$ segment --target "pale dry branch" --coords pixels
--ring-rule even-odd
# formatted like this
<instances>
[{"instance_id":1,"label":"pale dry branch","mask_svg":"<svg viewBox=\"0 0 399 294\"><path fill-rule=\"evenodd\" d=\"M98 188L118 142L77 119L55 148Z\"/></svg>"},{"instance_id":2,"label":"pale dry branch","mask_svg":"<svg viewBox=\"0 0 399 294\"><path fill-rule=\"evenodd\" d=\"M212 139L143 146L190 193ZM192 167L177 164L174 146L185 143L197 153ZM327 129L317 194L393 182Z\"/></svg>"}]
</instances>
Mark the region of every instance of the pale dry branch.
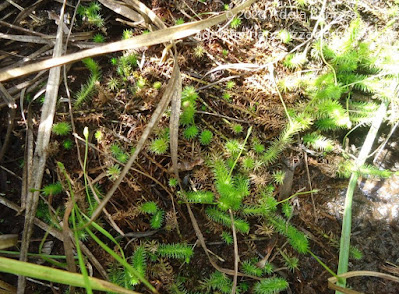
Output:
<instances>
[{"instance_id":1,"label":"pale dry branch","mask_svg":"<svg viewBox=\"0 0 399 294\"><path fill-rule=\"evenodd\" d=\"M108 53L132 49L164 43L183 38L198 33L202 30L222 22L229 19L242 10L250 6L256 0L249 0L227 12L220 15L208 19L175 26L138 36L125 40L115 42L82 51L59 57L56 57L28 65L17 68L10 69L5 71L0 71L0 81L3 81L18 77L45 69L49 69L58 66L70 63L89 57L91 57Z\"/></svg>"},{"instance_id":2,"label":"pale dry branch","mask_svg":"<svg viewBox=\"0 0 399 294\"><path fill-rule=\"evenodd\" d=\"M27 186L32 187L34 191L29 191L27 195L26 201L25 222L21 247L20 261L27 261L27 254L29 249L30 239L32 232L33 222L36 212L42 180L47 158L47 150L50 139L54 117L60 80L61 67L55 67L50 70L46 93L41 115L41 121L39 126L38 133L32 166L32 170L27 172L32 174L31 179ZM58 37L54 49L53 57L58 57L62 55L63 48L63 41L62 36L63 32L61 22L60 23L57 32ZM18 294L23 294L25 291L26 277L22 276L19 276L18 281ZM61 9L61 18L63 18L66 0Z\"/></svg>"}]
</instances>

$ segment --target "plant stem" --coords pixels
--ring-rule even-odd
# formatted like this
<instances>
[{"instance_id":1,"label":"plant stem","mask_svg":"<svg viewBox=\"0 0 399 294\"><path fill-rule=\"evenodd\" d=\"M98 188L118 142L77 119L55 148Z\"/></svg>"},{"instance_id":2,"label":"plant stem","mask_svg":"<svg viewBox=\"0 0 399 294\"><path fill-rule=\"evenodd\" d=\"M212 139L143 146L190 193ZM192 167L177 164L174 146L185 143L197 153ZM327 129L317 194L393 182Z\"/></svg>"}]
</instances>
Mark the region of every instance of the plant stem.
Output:
<instances>
[{"instance_id":1,"label":"plant stem","mask_svg":"<svg viewBox=\"0 0 399 294\"><path fill-rule=\"evenodd\" d=\"M233 171L245 147L247 141L250 135L252 130L252 126L248 129L246 137L242 146L242 148L240 148L240 151L236 159L233 164L229 173L229 177L231 177Z\"/></svg>"},{"instance_id":2,"label":"plant stem","mask_svg":"<svg viewBox=\"0 0 399 294\"><path fill-rule=\"evenodd\" d=\"M342 230L341 234L340 247L339 262L337 274L339 275L347 272L348 268L349 253L350 245L351 224L352 218L352 206L353 192L354 192L359 174L358 172L354 172L351 177L349 182L347 191L346 196L344 209ZM382 102L376 114L358 157L355 163L355 167L358 168L364 164L369 154L378 131L382 122L386 115L387 109L389 102ZM345 287L346 283L346 279L341 282L337 283L337 285ZM342 293L336 290L336 294L340 294Z\"/></svg>"}]
</instances>

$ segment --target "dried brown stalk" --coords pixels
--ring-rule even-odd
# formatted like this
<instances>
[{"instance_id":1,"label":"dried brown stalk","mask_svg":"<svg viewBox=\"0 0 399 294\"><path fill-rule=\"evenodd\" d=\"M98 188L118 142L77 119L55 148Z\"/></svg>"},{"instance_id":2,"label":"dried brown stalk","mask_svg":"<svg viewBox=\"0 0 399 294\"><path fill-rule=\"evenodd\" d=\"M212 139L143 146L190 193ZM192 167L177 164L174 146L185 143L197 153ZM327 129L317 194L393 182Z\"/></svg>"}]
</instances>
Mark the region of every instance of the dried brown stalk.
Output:
<instances>
[{"instance_id":1,"label":"dried brown stalk","mask_svg":"<svg viewBox=\"0 0 399 294\"><path fill-rule=\"evenodd\" d=\"M55 67L50 70L46 93L41 116L41 122L39 126L38 133L32 167L32 173L31 182L28 183L28 187L32 187L34 192L29 191L27 195L24 229L22 238L20 260L23 261L27 261L27 254L29 249L30 239L32 232L33 222L36 212L42 180L47 158L47 149L50 139L52 126L54 118L57 99L61 67ZM54 49L53 57L58 57L62 55L62 23L61 21L57 31L57 40ZM18 294L23 294L25 291L26 277L22 276L19 276L18 281ZM61 9L61 18L63 18L66 0Z\"/></svg>"}]
</instances>

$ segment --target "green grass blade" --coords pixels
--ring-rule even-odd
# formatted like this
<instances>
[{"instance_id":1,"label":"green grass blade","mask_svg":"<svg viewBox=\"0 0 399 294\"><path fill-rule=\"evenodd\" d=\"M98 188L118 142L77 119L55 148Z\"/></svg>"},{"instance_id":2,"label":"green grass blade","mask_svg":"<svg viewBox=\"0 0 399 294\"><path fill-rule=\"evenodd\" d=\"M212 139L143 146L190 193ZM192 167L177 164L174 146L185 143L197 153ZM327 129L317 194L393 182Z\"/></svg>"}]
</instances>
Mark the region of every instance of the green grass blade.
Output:
<instances>
[{"instance_id":1,"label":"green grass blade","mask_svg":"<svg viewBox=\"0 0 399 294\"><path fill-rule=\"evenodd\" d=\"M358 172L354 172L351 177L346 194L342 227L340 245L339 262L337 274L339 275L347 272L348 268L349 257L350 249L350 241L352 217L352 203L353 195L357 182L359 174ZM382 102L376 114L375 113L375 118L364 142L356 162L357 167L364 165L372 146L375 139L378 131L383 120L386 116L388 106L389 102ZM342 283L338 282L337 285L344 287L346 283L345 280ZM337 294L342 292L336 291Z\"/></svg>"},{"instance_id":2,"label":"green grass blade","mask_svg":"<svg viewBox=\"0 0 399 294\"><path fill-rule=\"evenodd\" d=\"M158 292L147 280L130 265L127 263L125 259L123 259L118 255L110 248L98 238L97 237L89 228L85 228L87 232L99 246L107 252L116 260L126 268L132 275L136 277L154 293L158 293Z\"/></svg>"},{"instance_id":3,"label":"green grass blade","mask_svg":"<svg viewBox=\"0 0 399 294\"><path fill-rule=\"evenodd\" d=\"M33 278L43 280L79 287L85 288L85 283L84 278L81 274L73 273L48 267L15 260L3 257L0 257L0 272L4 272ZM106 281L91 277L88 277L88 281L93 290L106 291L125 294L141 294L138 292L128 290Z\"/></svg>"}]
</instances>

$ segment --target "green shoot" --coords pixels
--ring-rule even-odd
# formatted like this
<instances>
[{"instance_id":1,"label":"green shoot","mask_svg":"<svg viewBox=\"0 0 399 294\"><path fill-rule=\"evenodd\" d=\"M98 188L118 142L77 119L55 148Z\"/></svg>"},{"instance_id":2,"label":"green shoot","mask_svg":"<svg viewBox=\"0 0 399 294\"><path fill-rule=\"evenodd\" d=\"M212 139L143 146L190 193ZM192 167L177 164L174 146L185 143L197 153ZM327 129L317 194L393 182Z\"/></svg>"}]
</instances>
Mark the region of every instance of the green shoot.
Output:
<instances>
[{"instance_id":1,"label":"green shoot","mask_svg":"<svg viewBox=\"0 0 399 294\"><path fill-rule=\"evenodd\" d=\"M67 139L63 141L62 144L63 148L67 150L68 150L72 149L73 145L73 141L69 139Z\"/></svg>"},{"instance_id":2,"label":"green shoot","mask_svg":"<svg viewBox=\"0 0 399 294\"><path fill-rule=\"evenodd\" d=\"M176 243L178 244L162 244L158 247L157 254L161 256L161 257L165 257L185 260L185 262L189 263L189 261L193 254L193 250L191 246L184 244Z\"/></svg>"},{"instance_id":3,"label":"green shoot","mask_svg":"<svg viewBox=\"0 0 399 294\"><path fill-rule=\"evenodd\" d=\"M268 278L256 283L254 287L254 293L257 294L268 294L277 293L287 289L288 285L288 283L285 279L276 277L272 278Z\"/></svg>"},{"instance_id":4,"label":"green shoot","mask_svg":"<svg viewBox=\"0 0 399 294\"><path fill-rule=\"evenodd\" d=\"M93 41L96 43L104 43L105 41L105 37L101 34L97 34L93 37Z\"/></svg>"},{"instance_id":5,"label":"green shoot","mask_svg":"<svg viewBox=\"0 0 399 294\"><path fill-rule=\"evenodd\" d=\"M157 155L161 155L166 153L169 148L169 143L167 139L163 138L158 138L154 140L150 143L149 150L153 153Z\"/></svg>"},{"instance_id":6,"label":"green shoot","mask_svg":"<svg viewBox=\"0 0 399 294\"><path fill-rule=\"evenodd\" d=\"M121 169L119 165L117 164L110 166L107 170L107 174L110 179L114 181L118 178L121 172Z\"/></svg>"},{"instance_id":7,"label":"green shoot","mask_svg":"<svg viewBox=\"0 0 399 294\"><path fill-rule=\"evenodd\" d=\"M212 140L213 136L213 133L209 130L205 130L201 132L199 140L200 140L201 145L205 145L205 146L210 144Z\"/></svg>"},{"instance_id":8,"label":"green shoot","mask_svg":"<svg viewBox=\"0 0 399 294\"><path fill-rule=\"evenodd\" d=\"M62 192L63 190L63 188L60 182L55 182L57 183L47 185L42 188L43 193L45 196L56 195Z\"/></svg>"},{"instance_id":9,"label":"green shoot","mask_svg":"<svg viewBox=\"0 0 399 294\"><path fill-rule=\"evenodd\" d=\"M284 29L282 30L278 33L278 35L280 39L284 44L288 44L292 39L290 32Z\"/></svg>"},{"instance_id":10,"label":"green shoot","mask_svg":"<svg viewBox=\"0 0 399 294\"><path fill-rule=\"evenodd\" d=\"M158 207L156 203L152 201L148 202L146 202L142 204L141 204L139 208L141 212L150 214L154 215L158 210Z\"/></svg>"},{"instance_id":11,"label":"green shoot","mask_svg":"<svg viewBox=\"0 0 399 294\"><path fill-rule=\"evenodd\" d=\"M66 122L58 122L60 123L53 124L52 131L53 133L57 135L62 136L68 135L71 131L71 127L70 123Z\"/></svg>"},{"instance_id":12,"label":"green shoot","mask_svg":"<svg viewBox=\"0 0 399 294\"><path fill-rule=\"evenodd\" d=\"M230 27L233 29L237 29L239 26L240 28L240 26L242 22L240 18L236 16L235 16L231 22L230 23Z\"/></svg>"},{"instance_id":13,"label":"green shoot","mask_svg":"<svg viewBox=\"0 0 399 294\"><path fill-rule=\"evenodd\" d=\"M199 130L198 129L195 125L193 125L188 127L184 130L183 134L186 139L191 140L195 138L198 134Z\"/></svg>"}]
</instances>

